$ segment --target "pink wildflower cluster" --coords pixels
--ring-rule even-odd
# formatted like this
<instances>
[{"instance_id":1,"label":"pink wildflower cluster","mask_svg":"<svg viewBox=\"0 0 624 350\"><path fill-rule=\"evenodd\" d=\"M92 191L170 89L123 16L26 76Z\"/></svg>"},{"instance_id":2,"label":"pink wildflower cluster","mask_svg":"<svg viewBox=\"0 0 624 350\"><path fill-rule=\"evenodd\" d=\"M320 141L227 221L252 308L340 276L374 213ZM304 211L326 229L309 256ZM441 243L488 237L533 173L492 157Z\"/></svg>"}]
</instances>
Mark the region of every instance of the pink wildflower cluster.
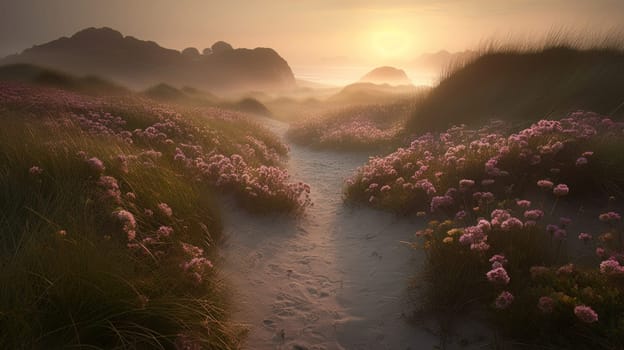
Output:
<instances>
[{"instance_id":1,"label":"pink wildflower cluster","mask_svg":"<svg viewBox=\"0 0 624 350\"><path fill-rule=\"evenodd\" d=\"M311 202L309 197L310 189L309 185L299 182L289 182L290 176L286 170L272 166L249 167L241 156L236 154L229 157L222 155L214 155L205 161L201 158L195 159L195 165L203 177L217 187L234 189L247 200L254 202L262 202L266 204L271 201L287 203L291 203L295 206L302 207L308 206Z\"/></svg>"},{"instance_id":2,"label":"pink wildflower cluster","mask_svg":"<svg viewBox=\"0 0 624 350\"><path fill-rule=\"evenodd\" d=\"M581 145L591 140L613 135L621 138L624 123L612 121L606 124L601 121L611 119L589 112L576 112L561 120L542 120L521 131L505 136L506 125L495 121L475 131L464 126L454 127L438 134L427 134L416 137L407 148L400 148L385 157L374 157L349 180L347 192L348 197L365 202L372 196L386 200L372 202L376 206L389 206L393 209L405 209L416 204L418 210L423 210L426 204L432 209L448 202L438 198L459 182L460 203L456 197L453 206L462 207L464 194L474 194L479 201L460 209L482 209L490 198L482 197L481 193L493 193L495 197L507 197L517 187L517 183L537 183L538 187L548 190L556 197L567 196L575 188L565 183L554 183L552 179L577 171L578 151L570 145ZM377 194L385 186L390 186L392 191ZM590 150L581 154L586 159L594 154ZM464 177L467 168L471 169L471 178ZM369 190L369 184L378 184L377 190ZM527 210L530 202L519 203ZM395 181L401 177L400 185ZM481 169L476 174L473 169ZM532 212L534 218L538 212Z\"/></svg>"},{"instance_id":3,"label":"pink wildflower cluster","mask_svg":"<svg viewBox=\"0 0 624 350\"><path fill-rule=\"evenodd\" d=\"M192 244L181 242L182 249L186 258L180 265L184 273L190 277L194 283L201 284L205 275L213 266L212 262L204 256L204 250Z\"/></svg>"},{"instance_id":4,"label":"pink wildflower cluster","mask_svg":"<svg viewBox=\"0 0 624 350\"><path fill-rule=\"evenodd\" d=\"M501 266L499 267L493 268L493 269L486 273L486 276L489 281L495 284L503 285L507 285L509 283L510 279L508 275L506 270Z\"/></svg>"},{"instance_id":5,"label":"pink wildflower cluster","mask_svg":"<svg viewBox=\"0 0 624 350\"><path fill-rule=\"evenodd\" d=\"M615 212L608 212L599 215L599 220L603 222L610 222L608 223L619 221L621 220L621 215Z\"/></svg>"},{"instance_id":6,"label":"pink wildflower cluster","mask_svg":"<svg viewBox=\"0 0 624 350\"><path fill-rule=\"evenodd\" d=\"M133 214L126 210L119 210L113 213L113 214L117 220L121 223L123 230L127 235L127 241L133 241L136 237L136 229L137 225L136 220Z\"/></svg>"},{"instance_id":7,"label":"pink wildflower cluster","mask_svg":"<svg viewBox=\"0 0 624 350\"><path fill-rule=\"evenodd\" d=\"M578 319L585 323L591 323L598 322L598 315L591 307L583 305L579 305L574 308L574 313Z\"/></svg>"},{"instance_id":8,"label":"pink wildflower cluster","mask_svg":"<svg viewBox=\"0 0 624 350\"><path fill-rule=\"evenodd\" d=\"M158 205L158 209L161 214L166 217L172 217L173 213L173 211L170 206L166 203L159 203Z\"/></svg>"},{"instance_id":9,"label":"pink wildflower cluster","mask_svg":"<svg viewBox=\"0 0 624 350\"><path fill-rule=\"evenodd\" d=\"M292 125L288 133L289 137L297 142L325 147L358 148L366 148L386 144L394 140L401 131L401 120L409 115L412 110L413 102L409 101L403 101L394 103L359 106L354 106L334 111L330 111L320 116L308 118L302 122Z\"/></svg>"},{"instance_id":10,"label":"pink wildflower cluster","mask_svg":"<svg viewBox=\"0 0 624 350\"><path fill-rule=\"evenodd\" d=\"M100 199L104 201L111 201L115 203L121 203L121 191L117 179L111 176L100 176L97 182L97 184L100 190Z\"/></svg>"},{"instance_id":11,"label":"pink wildflower cluster","mask_svg":"<svg viewBox=\"0 0 624 350\"><path fill-rule=\"evenodd\" d=\"M621 276L624 275L624 266L621 266L619 262L615 259L607 259L609 260L605 260L600 263L600 272L606 275L617 275Z\"/></svg>"},{"instance_id":12,"label":"pink wildflower cluster","mask_svg":"<svg viewBox=\"0 0 624 350\"><path fill-rule=\"evenodd\" d=\"M29 174L35 176L41 175L43 173L43 169L41 167L37 166L31 166L33 167L29 168Z\"/></svg>"},{"instance_id":13,"label":"pink wildflower cluster","mask_svg":"<svg viewBox=\"0 0 624 350\"><path fill-rule=\"evenodd\" d=\"M495 303L495 307L498 309L502 310L508 308L512 303L514 299L514 297L511 293L507 291L504 291L496 298Z\"/></svg>"},{"instance_id":14,"label":"pink wildflower cluster","mask_svg":"<svg viewBox=\"0 0 624 350\"><path fill-rule=\"evenodd\" d=\"M492 265L492 268L495 269L500 267L504 267L508 262L504 255L498 254L496 254L489 259L489 261Z\"/></svg>"},{"instance_id":15,"label":"pink wildflower cluster","mask_svg":"<svg viewBox=\"0 0 624 350\"><path fill-rule=\"evenodd\" d=\"M111 162L84 154L79 155L94 173L103 175L109 167L118 169L125 173L129 172L131 164L142 167L157 168L163 160L172 159L180 165L180 170L207 181L214 186L224 190L231 190L247 202L254 202L255 206L264 207L268 198L274 207L289 208L300 208L310 204L309 187L298 182L291 182L285 170L279 167L281 158L287 151L287 147L277 140L269 131L240 114L216 108L189 108L164 106L136 97L120 99L96 98L54 89L36 88L10 83L0 83L0 105L23 110L25 105L31 111L55 116L46 122L55 123L57 127L75 127L89 134L118 138L142 150L135 155L121 154ZM143 128L130 129L126 114L140 114L149 124ZM110 178L103 178L101 182L107 197L118 200L119 196L116 192L116 187ZM249 129L247 135L234 138L219 128L224 124L231 124L226 129ZM203 118L202 123L195 122L193 118Z\"/></svg>"}]
</instances>

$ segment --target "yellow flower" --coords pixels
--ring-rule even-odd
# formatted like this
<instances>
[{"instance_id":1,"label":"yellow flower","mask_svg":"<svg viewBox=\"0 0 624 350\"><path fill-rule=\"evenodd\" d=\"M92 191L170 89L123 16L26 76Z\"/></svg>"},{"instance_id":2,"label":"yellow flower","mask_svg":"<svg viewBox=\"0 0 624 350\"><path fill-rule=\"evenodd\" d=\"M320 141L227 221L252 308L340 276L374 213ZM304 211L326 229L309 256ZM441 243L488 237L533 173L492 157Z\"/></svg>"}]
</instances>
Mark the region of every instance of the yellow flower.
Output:
<instances>
[{"instance_id":1,"label":"yellow flower","mask_svg":"<svg viewBox=\"0 0 624 350\"><path fill-rule=\"evenodd\" d=\"M463 229L458 228L454 228L447 231L447 235L450 236L459 235L464 233Z\"/></svg>"},{"instance_id":2,"label":"yellow flower","mask_svg":"<svg viewBox=\"0 0 624 350\"><path fill-rule=\"evenodd\" d=\"M557 295L556 296L562 303L567 304L574 304L575 300L575 298L571 297L565 293L559 292L555 294Z\"/></svg>"},{"instance_id":3,"label":"yellow flower","mask_svg":"<svg viewBox=\"0 0 624 350\"><path fill-rule=\"evenodd\" d=\"M453 223L454 222L450 220L446 220L440 224L440 229L447 229L451 227L452 227Z\"/></svg>"},{"instance_id":4,"label":"yellow flower","mask_svg":"<svg viewBox=\"0 0 624 350\"><path fill-rule=\"evenodd\" d=\"M600 236L599 239L604 242L611 241L615 238L614 237L613 233L609 232L607 232Z\"/></svg>"},{"instance_id":5,"label":"yellow flower","mask_svg":"<svg viewBox=\"0 0 624 350\"><path fill-rule=\"evenodd\" d=\"M429 226L432 228L435 228L440 224L439 221L435 220L433 220L429 222Z\"/></svg>"},{"instance_id":6,"label":"yellow flower","mask_svg":"<svg viewBox=\"0 0 624 350\"><path fill-rule=\"evenodd\" d=\"M449 244L453 242L454 241L453 237L445 237L442 242L446 244Z\"/></svg>"}]
</instances>

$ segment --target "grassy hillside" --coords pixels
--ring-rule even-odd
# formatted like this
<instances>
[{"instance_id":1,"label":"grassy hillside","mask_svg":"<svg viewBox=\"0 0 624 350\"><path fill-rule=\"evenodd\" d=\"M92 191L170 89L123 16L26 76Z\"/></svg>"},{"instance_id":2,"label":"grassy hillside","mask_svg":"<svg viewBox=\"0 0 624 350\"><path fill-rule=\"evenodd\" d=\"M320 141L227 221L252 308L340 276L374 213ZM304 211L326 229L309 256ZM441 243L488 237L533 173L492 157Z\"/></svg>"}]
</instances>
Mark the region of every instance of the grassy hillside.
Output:
<instances>
[{"instance_id":1,"label":"grassy hillside","mask_svg":"<svg viewBox=\"0 0 624 350\"><path fill-rule=\"evenodd\" d=\"M77 77L59 71L28 64L13 64L11 65L0 66L0 81L16 82L41 86L51 87L78 92L92 94L105 94L109 95L116 94L128 94L129 92L126 88L109 81L93 76Z\"/></svg>"},{"instance_id":2,"label":"grassy hillside","mask_svg":"<svg viewBox=\"0 0 624 350\"><path fill-rule=\"evenodd\" d=\"M536 50L525 51L512 49L488 50L473 61L456 67L432 90L427 98L418 105L407 125L408 131L417 132L436 130L443 130L450 126L463 123L477 125L484 120L495 119L511 120L528 124L545 117L561 117L569 112L580 109L589 110L616 117L624 115L624 51L617 49L594 49L582 50L566 47L552 47Z\"/></svg>"},{"instance_id":3,"label":"grassy hillside","mask_svg":"<svg viewBox=\"0 0 624 350\"><path fill-rule=\"evenodd\" d=\"M473 311L517 344L524 344L526 349L622 349L624 345L624 230L621 221L624 193L624 132L624 123L596 113L578 111L560 120L541 120L514 134L507 122L492 122L475 129L464 126L452 128L440 133L428 133L414 139L408 147L398 149L385 157L373 157L348 180L345 195L349 202L430 218L429 226L417 232L413 247L424 251L425 261L417 280L425 302L425 308L444 319L449 316L465 315Z\"/></svg>"},{"instance_id":4,"label":"grassy hillside","mask_svg":"<svg viewBox=\"0 0 624 350\"><path fill-rule=\"evenodd\" d=\"M307 205L307 186L290 182L280 163L287 150L271 133L237 114L213 108L174 108L135 96L109 98L88 96L55 89L0 83L0 265L2 269L0 276L0 348L192 348L235 349L241 338L239 330L228 322L228 303L218 270L215 248L222 232L216 193L228 193L250 210L297 210Z\"/></svg>"},{"instance_id":5,"label":"grassy hillside","mask_svg":"<svg viewBox=\"0 0 624 350\"><path fill-rule=\"evenodd\" d=\"M416 104L410 99L396 100L389 103L358 105L339 108L302 120L297 123L292 124L288 132L288 136L293 142L314 147L335 149L344 151L349 150L374 149L386 148L400 144L401 135L405 121Z\"/></svg>"}]
</instances>

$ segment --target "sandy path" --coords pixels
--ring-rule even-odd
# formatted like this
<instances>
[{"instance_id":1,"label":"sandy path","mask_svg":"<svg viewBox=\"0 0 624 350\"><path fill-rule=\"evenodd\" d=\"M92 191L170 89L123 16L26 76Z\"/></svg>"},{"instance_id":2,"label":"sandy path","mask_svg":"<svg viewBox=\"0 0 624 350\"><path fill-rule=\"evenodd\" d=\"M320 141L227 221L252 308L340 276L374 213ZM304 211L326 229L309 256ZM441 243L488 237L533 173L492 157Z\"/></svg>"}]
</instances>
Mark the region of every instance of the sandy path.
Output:
<instances>
[{"instance_id":1,"label":"sandy path","mask_svg":"<svg viewBox=\"0 0 624 350\"><path fill-rule=\"evenodd\" d=\"M431 349L440 343L438 338L423 328L408 324L405 315L414 310L409 301L407 286L422 259L421 253L410 248L400 241L412 241L414 232L423 225L422 220L399 219L392 215L363 208L350 208L343 205L341 195L343 180L368 159L366 155L314 151L292 145L288 167L294 179L305 181L311 185L314 206L308 209L306 217L298 219L283 217L255 217L233 210L225 210L226 243L222 249L226 263L224 271L237 293L234 300L238 301L235 319L250 326L247 349ZM287 125L271 121L269 125L277 134L283 134Z\"/></svg>"}]
</instances>

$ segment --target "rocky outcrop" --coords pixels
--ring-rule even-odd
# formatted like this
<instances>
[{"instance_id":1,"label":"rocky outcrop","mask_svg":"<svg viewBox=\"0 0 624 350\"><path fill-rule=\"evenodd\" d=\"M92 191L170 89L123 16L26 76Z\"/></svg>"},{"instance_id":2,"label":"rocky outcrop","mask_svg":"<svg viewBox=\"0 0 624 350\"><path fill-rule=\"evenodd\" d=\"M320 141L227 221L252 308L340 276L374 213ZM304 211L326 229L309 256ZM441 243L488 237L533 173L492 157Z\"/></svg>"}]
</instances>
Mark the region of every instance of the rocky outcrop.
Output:
<instances>
[{"instance_id":1,"label":"rocky outcrop","mask_svg":"<svg viewBox=\"0 0 624 350\"><path fill-rule=\"evenodd\" d=\"M383 67L379 67L373 70L360 79L360 82L365 83L381 84L400 85L410 85L411 83L405 71L392 67L387 66Z\"/></svg>"},{"instance_id":2,"label":"rocky outcrop","mask_svg":"<svg viewBox=\"0 0 624 350\"><path fill-rule=\"evenodd\" d=\"M88 28L77 33L70 37L65 37L27 49L19 54L10 56L0 60L0 64L27 63L56 69L78 75L95 75L116 81L135 88L143 88L162 82L182 86L193 86L212 91L228 91L288 89L295 86L294 76L287 62L271 48L237 49L224 42L218 42L211 46L211 50L204 50L203 55L199 55L196 49L187 49L182 53L178 51L161 47L156 42L140 40L130 36L124 36L119 32L109 28Z\"/></svg>"}]
</instances>

